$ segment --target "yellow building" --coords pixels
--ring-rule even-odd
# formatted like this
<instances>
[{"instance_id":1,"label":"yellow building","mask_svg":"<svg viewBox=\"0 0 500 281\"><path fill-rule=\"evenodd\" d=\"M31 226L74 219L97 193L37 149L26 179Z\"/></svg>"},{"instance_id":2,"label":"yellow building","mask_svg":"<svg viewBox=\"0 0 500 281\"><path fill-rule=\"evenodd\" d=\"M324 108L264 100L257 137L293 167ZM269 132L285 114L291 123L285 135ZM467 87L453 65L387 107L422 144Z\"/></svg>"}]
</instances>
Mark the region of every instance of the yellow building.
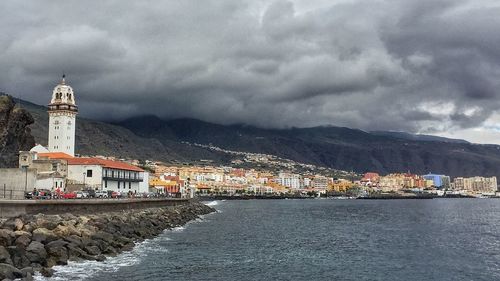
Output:
<instances>
[{"instance_id":1,"label":"yellow building","mask_svg":"<svg viewBox=\"0 0 500 281\"><path fill-rule=\"evenodd\" d=\"M344 192L353 187L354 184L350 181L342 179L338 179L340 180L334 180L329 186L328 192L329 191Z\"/></svg>"}]
</instances>

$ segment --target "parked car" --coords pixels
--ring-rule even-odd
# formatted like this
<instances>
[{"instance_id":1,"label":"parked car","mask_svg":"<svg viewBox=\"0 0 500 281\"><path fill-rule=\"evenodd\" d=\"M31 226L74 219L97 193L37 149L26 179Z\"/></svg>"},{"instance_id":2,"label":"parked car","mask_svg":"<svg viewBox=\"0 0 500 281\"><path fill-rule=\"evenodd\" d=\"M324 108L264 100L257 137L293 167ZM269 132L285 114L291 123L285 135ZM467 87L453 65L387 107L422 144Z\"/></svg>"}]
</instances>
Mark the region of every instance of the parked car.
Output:
<instances>
[{"instance_id":1,"label":"parked car","mask_svg":"<svg viewBox=\"0 0 500 281\"><path fill-rule=\"evenodd\" d=\"M153 198L158 197L158 194L154 192L147 192L146 194L145 192L145 197L148 198Z\"/></svg>"},{"instance_id":2,"label":"parked car","mask_svg":"<svg viewBox=\"0 0 500 281\"><path fill-rule=\"evenodd\" d=\"M112 191L111 196L111 198L120 198L122 196L120 192L114 191Z\"/></svg>"},{"instance_id":3,"label":"parked car","mask_svg":"<svg viewBox=\"0 0 500 281\"><path fill-rule=\"evenodd\" d=\"M74 192L67 192L69 193L64 193L62 194L62 198L67 199L75 199L77 198L77 194Z\"/></svg>"},{"instance_id":4,"label":"parked car","mask_svg":"<svg viewBox=\"0 0 500 281\"><path fill-rule=\"evenodd\" d=\"M76 193L76 198L81 199L88 198L88 193L81 191L77 192Z\"/></svg>"},{"instance_id":5,"label":"parked car","mask_svg":"<svg viewBox=\"0 0 500 281\"><path fill-rule=\"evenodd\" d=\"M24 197L26 199L33 199L33 192L25 192Z\"/></svg>"},{"instance_id":6,"label":"parked car","mask_svg":"<svg viewBox=\"0 0 500 281\"><path fill-rule=\"evenodd\" d=\"M34 198L37 199L51 199L51 191L47 189L40 189L36 191L35 194Z\"/></svg>"},{"instance_id":7,"label":"parked car","mask_svg":"<svg viewBox=\"0 0 500 281\"><path fill-rule=\"evenodd\" d=\"M91 198L96 198L96 191L92 189L87 189L89 190L84 190L84 192L85 192L89 195L86 197Z\"/></svg>"},{"instance_id":8,"label":"parked car","mask_svg":"<svg viewBox=\"0 0 500 281\"><path fill-rule=\"evenodd\" d=\"M108 197L108 192L106 191L96 191L95 194L95 198L108 198L109 196Z\"/></svg>"}]
</instances>

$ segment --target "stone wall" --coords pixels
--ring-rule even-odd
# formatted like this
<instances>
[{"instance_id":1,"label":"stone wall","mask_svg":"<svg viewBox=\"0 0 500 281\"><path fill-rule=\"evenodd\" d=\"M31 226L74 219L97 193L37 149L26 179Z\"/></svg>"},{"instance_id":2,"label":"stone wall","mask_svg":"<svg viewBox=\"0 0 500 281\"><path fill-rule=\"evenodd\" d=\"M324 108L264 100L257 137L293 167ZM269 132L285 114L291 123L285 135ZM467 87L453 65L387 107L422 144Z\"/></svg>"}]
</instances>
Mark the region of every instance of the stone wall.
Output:
<instances>
[{"instance_id":1,"label":"stone wall","mask_svg":"<svg viewBox=\"0 0 500 281\"><path fill-rule=\"evenodd\" d=\"M170 198L168 199L80 199L58 200L0 200L0 217L5 218L9 218L27 214L38 214L55 215L68 213L77 214L91 214L131 210L175 206L190 204L190 199Z\"/></svg>"},{"instance_id":2,"label":"stone wall","mask_svg":"<svg viewBox=\"0 0 500 281\"><path fill-rule=\"evenodd\" d=\"M32 191L36 181L36 170L32 169L27 169L27 170L16 168L2 168L0 171L0 198L11 199L24 199L25 187L28 191Z\"/></svg>"}]
</instances>

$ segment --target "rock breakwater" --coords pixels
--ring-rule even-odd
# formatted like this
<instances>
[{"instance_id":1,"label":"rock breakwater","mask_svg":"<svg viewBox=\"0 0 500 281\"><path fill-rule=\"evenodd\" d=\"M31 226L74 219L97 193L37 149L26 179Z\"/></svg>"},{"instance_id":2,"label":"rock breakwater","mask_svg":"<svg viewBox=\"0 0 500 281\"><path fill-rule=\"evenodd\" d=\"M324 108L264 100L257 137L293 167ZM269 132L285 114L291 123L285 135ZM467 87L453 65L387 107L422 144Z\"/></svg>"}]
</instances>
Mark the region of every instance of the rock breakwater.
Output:
<instances>
[{"instance_id":1,"label":"rock breakwater","mask_svg":"<svg viewBox=\"0 0 500 281\"><path fill-rule=\"evenodd\" d=\"M64 265L71 260L90 260L103 261L108 256L114 256L124 251L131 250L137 242L155 237L165 230L180 226L200 216L215 211L213 208L197 202L192 202L185 205L161 208L154 208L88 215L65 214L61 215L26 215L6 220L0 225L0 280L7 279L16 279L31 280L34 272L40 271L44 276L51 276L53 272L52 267L56 265Z\"/></svg>"}]
</instances>

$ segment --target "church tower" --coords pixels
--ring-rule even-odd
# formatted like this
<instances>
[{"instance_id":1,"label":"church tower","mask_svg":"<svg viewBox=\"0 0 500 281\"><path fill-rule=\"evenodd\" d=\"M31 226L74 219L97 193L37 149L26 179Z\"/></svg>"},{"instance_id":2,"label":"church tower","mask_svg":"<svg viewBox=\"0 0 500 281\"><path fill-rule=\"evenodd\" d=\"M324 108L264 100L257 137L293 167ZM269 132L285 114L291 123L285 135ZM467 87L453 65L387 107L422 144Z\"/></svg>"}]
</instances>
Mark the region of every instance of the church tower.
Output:
<instances>
[{"instance_id":1,"label":"church tower","mask_svg":"<svg viewBox=\"0 0 500 281\"><path fill-rule=\"evenodd\" d=\"M78 110L75 101L73 90L70 86L65 84L65 75L63 75L60 83L54 88L51 101L48 106L49 120L48 150L51 152L64 152L74 157L75 145L75 137L76 117Z\"/></svg>"}]
</instances>

